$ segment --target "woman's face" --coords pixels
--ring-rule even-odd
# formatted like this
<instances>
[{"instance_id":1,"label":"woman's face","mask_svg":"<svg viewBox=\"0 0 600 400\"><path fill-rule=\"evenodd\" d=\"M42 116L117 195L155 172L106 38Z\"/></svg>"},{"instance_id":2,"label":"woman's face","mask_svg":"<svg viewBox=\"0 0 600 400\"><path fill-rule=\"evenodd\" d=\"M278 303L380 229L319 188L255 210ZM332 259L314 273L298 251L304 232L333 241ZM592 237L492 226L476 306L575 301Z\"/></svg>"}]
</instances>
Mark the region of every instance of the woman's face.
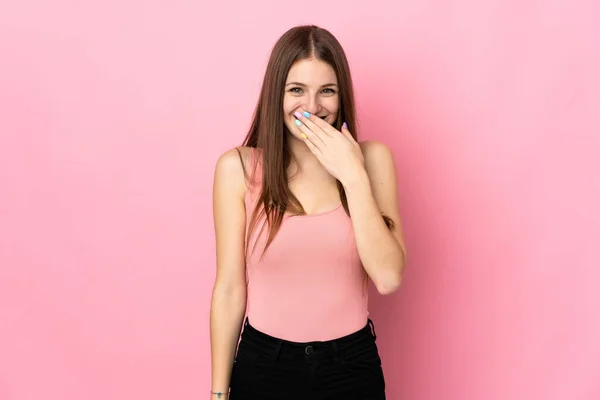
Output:
<instances>
[{"instance_id":1,"label":"woman's face","mask_svg":"<svg viewBox=\"0 0 600 400\"><path fill-rule=\"evenodd\" d=\"M297 62L292 66L288 74L284 90L283 108L285 124L294 137L301 138L301 129L295 125L294 111L307 111L323 119L331 125L336 121L339 105L338 84L335 72L329 64L315 59L306 59Z\"/></svg>"}]
</instances>

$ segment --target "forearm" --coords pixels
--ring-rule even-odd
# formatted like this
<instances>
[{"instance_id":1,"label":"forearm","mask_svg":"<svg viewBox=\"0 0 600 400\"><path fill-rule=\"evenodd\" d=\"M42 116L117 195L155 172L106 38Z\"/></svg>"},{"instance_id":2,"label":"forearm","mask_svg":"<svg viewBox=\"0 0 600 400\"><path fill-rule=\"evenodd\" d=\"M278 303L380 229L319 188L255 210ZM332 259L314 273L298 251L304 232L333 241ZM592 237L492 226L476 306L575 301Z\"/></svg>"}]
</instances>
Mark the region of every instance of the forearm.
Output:
<instances>
[{"instance_id":1,"label":"forearm","mask_svg":"<svg viewBox=\"0 0 600 400\"><path fill-rule=\"evenodd\" d=\"M370 181L365 170L353 176L352 180L343 183L347 198L354 231L357 248L363 266L380 293L387 294L396 290L400 284L405 262L405 256L404 249L392 234L384 221L372 191Z\"/></svg>"},{"instance_id":2,"label":"forearm","mask_svg":"<svg viewBox=\"0 0 600 400\"><path fill-rule=\"evenodd\" d=\"M246 289L230 290L214 287L211 304L210 319L211 361L212 383L211 390L215 392L219 392L227 393L230 383L231 373L246 307Z\"/></svg>"}]
</instances>

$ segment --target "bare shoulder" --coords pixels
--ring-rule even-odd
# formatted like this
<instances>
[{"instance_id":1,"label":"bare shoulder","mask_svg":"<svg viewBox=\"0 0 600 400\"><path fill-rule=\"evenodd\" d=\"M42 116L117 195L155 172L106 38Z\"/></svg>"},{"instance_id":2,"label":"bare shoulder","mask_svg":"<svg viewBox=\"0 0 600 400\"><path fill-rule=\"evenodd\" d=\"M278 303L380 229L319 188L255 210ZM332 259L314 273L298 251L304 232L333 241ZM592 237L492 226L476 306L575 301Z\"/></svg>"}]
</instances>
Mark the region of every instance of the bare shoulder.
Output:
<instances>
[{"instance_id":1,"label":"bare shoulder","mask_svg":"<svg viewBox=\"0 0 600 400\"><path fill-rule=\"evenodd\" d=\"M220 186L228 191L230 195L238 194L243 196L245 192L246 172L250 163L252 149L244 146L240 146L229 149L220 155L216 163L214 180L215 186Z\"/></svg>"},{"instance_id":2,"label":"bare shoulder","mask_svg":"<svg viewBox=\"0 0 600 400\"><path fill-rule=\"evenodd\" d=\"M380 179L390 178L389 174L394 174L393 178L395 181L395 162L393 153L388 145L382 142L374 140L367 140L359 143L362 151L365 162L365 168L371 180L375 179L379 180Z\"/></svg>"},{"instance_id":3,"label":"bare shoulder","mask_svg":"<svg viewBox=\"0 0 600 400\"><path fill-rule=\"evenodd\" d=\"M237 174L242 173L245 166L249 160L252 149L248 147L242 146L237 146L239 147L230 148L220 155L217 161L216 166L216 171L232 174Z\"/></svg>"}]
</instances>

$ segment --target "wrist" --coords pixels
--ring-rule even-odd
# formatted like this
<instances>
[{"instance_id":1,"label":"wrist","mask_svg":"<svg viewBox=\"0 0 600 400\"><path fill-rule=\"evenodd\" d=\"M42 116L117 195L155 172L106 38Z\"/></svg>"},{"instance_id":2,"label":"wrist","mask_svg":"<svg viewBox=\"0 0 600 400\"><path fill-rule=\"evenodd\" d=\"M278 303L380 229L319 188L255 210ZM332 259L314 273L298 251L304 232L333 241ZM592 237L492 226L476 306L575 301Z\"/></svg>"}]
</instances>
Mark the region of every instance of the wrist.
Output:
<instances>
[{"instance_id":1,"label":"wrist","mask_svg":"<svg viewBox=\"0 0 600 400\"><path fill-rule=\"evenodd\" d=\"M366 189L370 189L370 181L367 173L365 169L361 168L356 172L351 174L347 177L340 181L345 190L347 194L354 191L360 191Z\"/></svg>"},{"instance_id":2,"label":"wrist","mask_svg":"<svg viewBox=\"0 0 600 400\"><path fill-rule=\"evenodd\" d=\"M229 395L229 390L223 391L215 391L211 390L211 398L222 399L226 399Z\"/></svg>"}]
</instances>

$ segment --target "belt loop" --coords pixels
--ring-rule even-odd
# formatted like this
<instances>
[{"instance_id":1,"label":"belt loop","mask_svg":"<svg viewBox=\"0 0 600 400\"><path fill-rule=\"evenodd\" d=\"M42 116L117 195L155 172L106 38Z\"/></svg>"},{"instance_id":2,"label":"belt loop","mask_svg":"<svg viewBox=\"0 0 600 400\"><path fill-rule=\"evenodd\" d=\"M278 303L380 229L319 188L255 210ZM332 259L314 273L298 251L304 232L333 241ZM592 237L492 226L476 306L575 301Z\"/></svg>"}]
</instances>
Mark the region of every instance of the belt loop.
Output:
<instances>
[{"instance_id":1,"label":"belt loop","mask_svg":"<svg viewBox=\"0 0 600 400\"><path fill-rule=\"evenodd\" d=\"M278 340L276 345L275 346L275 350L272 356L273 363L274 362L276 362L280 353L282 344L282 340Z\"/></svg>"},{"instance_id":2,"label":"belt loop","mask_svg":"<svg viewBox=\"0 0 600 400\"><path fill-rule=\"evenodd\" d=\"M332 346L334 350L334 362L337 364L339 360L339 350L336 342L334 341L332 341Z\"/></svg>"},{"instance_id":3,"label":"belt loop","mask_svg":"<svg viewBox=\"0 0 600 400\"><path fill-rule=\"evenodd\" d=\"M344 356L340 350L338 346L336 341L335 340L331 342L334 350L334 362L337 363L338 363L339 361L340 365L344 366L345 364Z\"/></svg>"},{"instance_id":4,"label":"belt loop","mask_svg":"<svg viewBox=\"0 0 600 400\"><path fill-rule=\"evenodd\" d=\"M374 324L372 320L370 319L368 319L368 324L370 325L373 337L375 342L377 337L375 330Z\"/></svg>"}]
</instances>

